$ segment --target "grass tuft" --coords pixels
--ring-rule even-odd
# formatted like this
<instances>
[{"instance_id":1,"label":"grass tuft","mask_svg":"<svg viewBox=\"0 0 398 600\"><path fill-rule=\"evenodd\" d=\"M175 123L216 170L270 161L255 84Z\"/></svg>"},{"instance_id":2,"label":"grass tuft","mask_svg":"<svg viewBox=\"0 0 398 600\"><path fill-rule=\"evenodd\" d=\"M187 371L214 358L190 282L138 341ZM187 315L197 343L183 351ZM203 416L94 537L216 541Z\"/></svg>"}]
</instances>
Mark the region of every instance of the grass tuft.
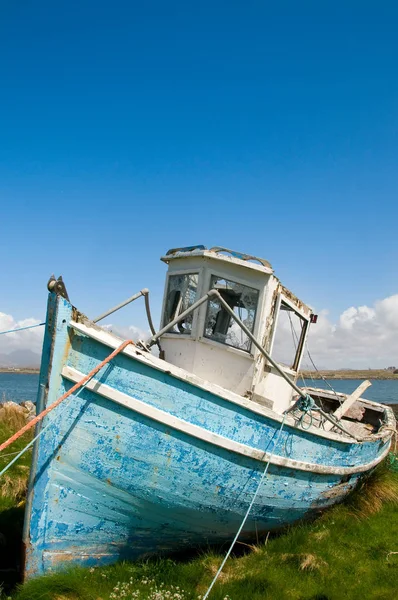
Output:
<instances>
[{"instance_id":1,"label":"grass tuft","mask_svg":"<svg viewBox=\"0 0 398 600\"><path fill-rule=\"evenodd\" d=\"M362 481L354 492L347 498L346 503L351 509L354 516L361 518L367 518L375 514L381 510L386 503L398 507L398 477L392 477L388 461L384 461L379 465L365 478Z\"/></svg>"},{"instance_id":2,"label":"grass tuft","mask_svg":"<svg viewBox=\"0 0 398 600\"><path fill-rule=\"evenodd\" d=\"M23 501L26 496L28 476L29 469L24 465L17 465L12 476L6 474L1 477L0 484L0 496L17 503ZM20 472L17 474L14 472L16 471Z\"/></svg>"},{"instance_id":3,"label":"grass tuft","mask_svg":"<svg viewBox=\"0 0 398 600\"><path fill-rule=\"evenodd\" d=\"M7 590L14 585L17 578L21 559L21 545L24 514L24 505L31 458L31 451L29 450L1 477L0 482L0 584ZM0 405L0 443L5 441L26 423L27 412L17 407ZM7 466L17 453L21 451L32 438L33 432L29 431L0 454L0 470Z\"/></svg>"},{"instance_id":4,"label":"grass tuft","mask_svg":"<svg viewBox=\"0 0 398 600\"><path fill-rule=\"evenodd\" d=\"M27 412L22 406L16 405L0 404L0 421L2 429L8 429L11 435L23 427L26 423Z\"/></svg>"},{"instance_id":5,"label":"grass tuft","mask_svg":"<svg viewBox=\"0 0 398 600\"><path fill-rule=\"evenodd\" d=\"M0 510L4 510L8 508L13 508L15 505L24 500L26 493L31 457L31 451L29 450L0 478ZM6 440L22 427L26 424L27 412L22 407L9 405L0 405L0 444ZM0 470L2 470L14 457L18 452L20 452L33 437L33 431L28 431L0 454Z\"/></svg>"},{"instance_id":6,"label":"grass tuft","mask_svg":"<svg viewBox=\"0 0 398 600\"><path fill-rule=\"evenodd\" d=\"M291 562L297 566L297 568L303 571L309 571L320 570L324 567L327 567L327 563L315 554L309 553L302 554L281 554L281 561L287 561Z\"/></svg>"}]
</instances>

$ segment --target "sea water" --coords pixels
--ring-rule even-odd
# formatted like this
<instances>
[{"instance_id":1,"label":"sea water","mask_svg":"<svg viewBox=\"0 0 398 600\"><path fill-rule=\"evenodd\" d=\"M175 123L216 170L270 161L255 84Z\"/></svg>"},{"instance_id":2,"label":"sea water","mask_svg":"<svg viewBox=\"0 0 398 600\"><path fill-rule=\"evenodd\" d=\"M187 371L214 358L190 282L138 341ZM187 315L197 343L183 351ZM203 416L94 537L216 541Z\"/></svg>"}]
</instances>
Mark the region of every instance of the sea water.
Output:
<instances>
[{"instance_id":1,"label":"sea water","mask_svg":"<svg viewBox=\"0 0 398 600\"><path fill-rule=\"evenodd\" d=\"M380 403L391 404L398 404L398 376L396 380L376 380L368 379L373 384L363 393L363 398ZM363 381L358 379L346 379L312 380L309 378L305 378L305 384L309 387L313 387L330 390L330 385L336 392L340 392L348 394L352 393ZM298 379L298 384L300 387L304 386L302 379Z\"/></svg>"},{"instance_id":2,"label":"sea water","mask_svg":"<svg viewBox=\"0 0 398 600\"><path fill-rule=\"evenodd\" d=\"M7 401L11 401L19 403L25 401L29 401L36 402L39 380L39 374L7 373L0 373L0 402Z\"/></svg>"}]
</instances>

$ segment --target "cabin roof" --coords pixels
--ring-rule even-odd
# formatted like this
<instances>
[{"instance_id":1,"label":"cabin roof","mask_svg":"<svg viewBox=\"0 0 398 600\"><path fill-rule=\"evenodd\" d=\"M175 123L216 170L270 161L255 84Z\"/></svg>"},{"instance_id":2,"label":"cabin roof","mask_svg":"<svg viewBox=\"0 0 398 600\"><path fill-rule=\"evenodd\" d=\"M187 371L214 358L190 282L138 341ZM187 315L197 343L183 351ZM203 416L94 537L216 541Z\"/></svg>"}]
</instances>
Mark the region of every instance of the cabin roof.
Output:
<instances>
[{"instance_id":1,"label":"cabin roof","mask_svg":"<svg viewBox=\"0 0 398 600\"><path fill-rule=\"evenodd\" d=\"M261 272L265 274L272 274L273 270L271 265L267 260L255 256L242 253L222 247L217 246L209 249L202 245L179 248L174 248L167 251L166 255L161 257L161 260L168 264L172 260L193 257L202 257L216 259L224 262L231 263Z\"/></svg>"},{"instance_id":2,"label":"cabin roof","mask_svg":"<svg viewBox=\"0 0 398 600\"><path fill-rule=\"evenodd\" d=\"M274 271L269 261L261 258L231 250L223 247L216 246L208 249L203 245L198 245L186 247L169 249L160 259L167 264L173 260L194 257L201 257L214 259L226 263L233 264L258 272L269 275L273 275ZM296 306L305 312L312 312L312 307L306 304L302 301L284 286L280 284L282 293Z\"/></svg>"}]
</instances>

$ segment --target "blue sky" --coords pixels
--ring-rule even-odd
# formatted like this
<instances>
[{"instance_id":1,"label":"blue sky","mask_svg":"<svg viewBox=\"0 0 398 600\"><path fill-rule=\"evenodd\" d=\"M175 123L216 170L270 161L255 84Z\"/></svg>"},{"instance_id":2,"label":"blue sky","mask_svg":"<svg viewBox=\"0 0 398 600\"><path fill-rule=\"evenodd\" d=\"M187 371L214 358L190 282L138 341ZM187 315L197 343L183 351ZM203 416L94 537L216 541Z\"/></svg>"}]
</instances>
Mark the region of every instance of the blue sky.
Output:
<instances>
[{"instance_id":1,"label":"blue sky","mask_svg":"<svg viewBox=\"0 0 398 600\"><path fill-rule=\"evenodd\" d=\"M2 0L0 11L0 189L1 311L19 320L27 317L44 318L48 275L63 274L73 303L91 317L145 286L151 289L155 315L158 319L165 269L158 257L170 247L195 244L222 245L268 258L285 284L319 311L328 308L332 322L350 306L368 305L398 293L397 274L398 39L396 29L398 6L395 2L221 2L98 2L82 0L78 3L19 0ZM114 318L121 324L145 325L142 307L135 306Z\"/></svg>"}]
</instances>

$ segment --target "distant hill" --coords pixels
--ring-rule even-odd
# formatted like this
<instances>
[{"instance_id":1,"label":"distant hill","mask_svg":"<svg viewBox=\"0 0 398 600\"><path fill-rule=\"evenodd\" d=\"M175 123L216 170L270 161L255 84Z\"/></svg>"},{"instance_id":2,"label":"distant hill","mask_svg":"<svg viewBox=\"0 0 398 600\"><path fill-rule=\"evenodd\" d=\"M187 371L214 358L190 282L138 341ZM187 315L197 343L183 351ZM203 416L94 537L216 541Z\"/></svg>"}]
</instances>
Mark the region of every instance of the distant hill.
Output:
<instances>
[{"instance_id":1,"label":"distant hill","mask_svg":"<svg viewBox=\"0 0 398 600\"><path fill-rule=\"evenodd\" d=\"M16 350L8 354L4 353L0 353L0 367L33 368L37 368L40 366L41 358L40 354L34 352L28 349L22 350Z\"/></svg>"},{"instance_id":2,"label":"distant hill","mask_svg":"<svg viewBox=\"0 0 398 600\"><path fill-rule=\"evenodd\" d=\"M398 376L390 370L384 369L368 369L364 370L342 369L337 370L329 370L307 371L302 371L302 375L305 377L309 377L313 379L319 379L323 378L330 379L379 379L383 380L390 379L394 379L398 380Z\"/></svg>"}]
</instances>

